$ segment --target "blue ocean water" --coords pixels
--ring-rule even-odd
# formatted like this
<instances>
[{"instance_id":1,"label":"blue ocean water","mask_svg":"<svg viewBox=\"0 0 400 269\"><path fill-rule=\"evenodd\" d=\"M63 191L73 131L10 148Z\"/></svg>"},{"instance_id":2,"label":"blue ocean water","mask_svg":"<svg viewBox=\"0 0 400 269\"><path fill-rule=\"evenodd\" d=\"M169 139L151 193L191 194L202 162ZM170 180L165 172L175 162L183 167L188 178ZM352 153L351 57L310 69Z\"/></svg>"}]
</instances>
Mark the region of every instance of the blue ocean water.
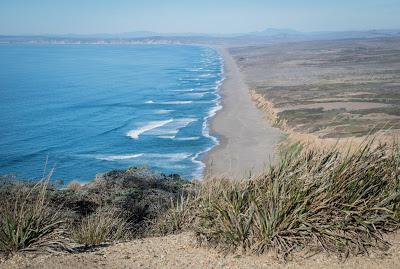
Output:
<instances>
[{"instance_id":1,"label":"blue ocean water","mask_svg":"<svg viewBox=\"0 0 400 269\"><path fill-rule=\"evenodd\" d=\"M201 160L206 152L218 142L215 137L210 136L207 122L219 108L218 89L223 78L221 58L215 50L206 47L174 45L0 45L0 174L16 173L21 178L41 178L45 167L55 169L53 179L62 179L66 182L73 180L84 182L94 178L96 173L132 166L145 166L163 173L177 173L189 179L201 177L203 166Z\"/></svg>"}]
</instances>

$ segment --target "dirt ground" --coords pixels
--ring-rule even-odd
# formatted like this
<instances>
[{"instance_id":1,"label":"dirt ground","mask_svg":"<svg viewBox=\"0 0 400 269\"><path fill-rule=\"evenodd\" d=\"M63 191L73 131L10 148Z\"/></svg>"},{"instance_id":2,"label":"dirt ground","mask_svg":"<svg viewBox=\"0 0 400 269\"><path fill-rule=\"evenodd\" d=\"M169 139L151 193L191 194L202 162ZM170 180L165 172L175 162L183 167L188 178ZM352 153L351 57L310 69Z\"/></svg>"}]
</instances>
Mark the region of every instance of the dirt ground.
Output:
<instances>
[{"instance_id":1,"label":"dirt ground","mask_svg":"<svg viewBox=\"0 0 400 269\"><path fill-rule=\"evenodd\" d=\"M287 262L279 261L272 253L259 256L252 255L228 254L212 249L197 246L196 241L191 233L183 233L178 235L142 239L129 242L116 244L111 246L98 248L94 251L75 254L56 254L38 255L32 254L18 255L0 264L0 268L55 268L72 268L76 269L83 268L179 268L187 269L192 268L294 268L303 268L314 269L327 268L331 269L338 268L361 268L365 269L382 268L400 268L400 234L391 235L389 241L393 244L387 253L372 253L368 256L351 257L343 261L339 260L336 256L320 253L313 256L309 253L296 255L295 259Z\"/></svg>"}]
</instances>

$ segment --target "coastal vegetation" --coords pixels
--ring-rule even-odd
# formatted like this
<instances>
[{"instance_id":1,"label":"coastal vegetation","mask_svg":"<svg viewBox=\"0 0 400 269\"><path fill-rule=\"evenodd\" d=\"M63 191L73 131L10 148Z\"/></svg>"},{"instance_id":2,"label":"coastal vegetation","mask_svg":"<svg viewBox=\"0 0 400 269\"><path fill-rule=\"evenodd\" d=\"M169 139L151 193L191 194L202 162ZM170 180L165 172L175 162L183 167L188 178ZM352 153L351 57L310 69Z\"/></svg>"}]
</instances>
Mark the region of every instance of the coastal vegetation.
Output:
<instances>
[{"instance_id":1,"label":"coastal vegetation","mask_svg":"<svg viewBox=\"0 0 400 269\"><path fill-rule=\"evenodd\" d=\"M50 204L48 198L48 186L50 177L48 176L40 182L36 184L27 184L15 183L15 186L10 186L11 182L5 182L1 189L0 212L1 221L0 232L0 251L6 254L17 252L23 250L27 251L32 250L44 249L51 250L62 248L67 244L68 240L67 238L66 219L63 212Z\"/></svg>"},{"instance_id":2,"label":"coastal vegetation","mask_svg":"<svg viewBox=\"0 0 400 269\"><path fill-rule=\"evenodd\" d=\"M166 175L154 173L145 168L130 168L126 170L116 170L100 175L89 184L81 185L75 182L66 188L58 188L50 182L50 174L36 184L29 181L19 181L9 176L1 177L0 200L0 215L1 219L0 236L0 251L6 255L21 251L44 251L51 250L76 251L82 247L89 247L121 240L125 240L144 236L155 218L169 207L170 203L178 198L183 193L188 182L175 175Z\"/></svg>"},{"instance_id":3,"label":"coastal vegetation","mask_svg":"<svg viewBox=\"0 0 400 269\"><path fill-rule=\"evenodd\" d=\"M231 48L230 51L241 69L246 76L248 84L253 92L253 97L260 108L263 108L274 125L285 131L308 134L324 139L330 139L363 137L370 134L371 130L383 132L390 135L399 133L400 106L399 83L400 74L399 55L400 38L386 39L356 39L324 41L299 42L275 45L265 45L254 47Z\"/></svg>"},{"instance_id":4,"label":"coastal vegetation","mask_svg":"<svg viewBox=\"0 0 400 269\"><path fill-rule=\"evenodd\" d=\"M384 143L371 139L352 149L346 149L335 146L328 149L316 149L303 144L293 144L282 149L279 160L259 175L239 181L226 178L211 178L200 181L187 182L176 175L160 175L143 168L131 168L127 170L116 170L99 176L91 183L77 187L75 182L73 188L58 189L49 183L49 176L39 183L20 182L4 177L1 189L1 211L0 246L3 253L8 254L20 251L47 250L79 251L91 247L140 237L171 234L187 231L194 233L200 244L226 251L238 251L256 253L273 252L284 259L300 250L325 251L343 257L368 253L371 248L384 251L390 247L383 235L397 230L400 225L400 148L398 142Z\"/></svg>"},{"instance_id":5,"label":"coastal vegetation","mask_svg":"<svg viewBox=\"0 0 400 269\"><path fill-rule=\"evenodd\" d=\"M398 143L374 145L372 141L365 144L353 151L344 152L340 149L334 148L327 150L304 149L302 145L292 145L283 155L280 161L264 173L250 180L233 182L228 180L208 181L200 189L196 202L197 210L194 227L200 242L228 249L237 249L248 250L260 253L271 250L283 257L303 248L320 249L342 255L367 253L370 247L384 249L389 246L381 234L396 230L400 224L399 204L400 200L400 159Z\"/></svg>"}]
</instances>

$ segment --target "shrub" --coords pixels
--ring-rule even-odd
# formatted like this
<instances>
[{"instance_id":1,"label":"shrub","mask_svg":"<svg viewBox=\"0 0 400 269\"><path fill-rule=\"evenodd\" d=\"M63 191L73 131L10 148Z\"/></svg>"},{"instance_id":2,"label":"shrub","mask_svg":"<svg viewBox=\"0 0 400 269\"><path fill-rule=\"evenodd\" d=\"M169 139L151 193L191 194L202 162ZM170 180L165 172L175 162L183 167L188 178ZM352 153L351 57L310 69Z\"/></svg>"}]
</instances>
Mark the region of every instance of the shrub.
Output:
<instances>
[{"instance_id":1,"label":"shrub","mask_svg":"<svg viewBox=\"0 0 400 269\"><path fill-rule=\"evenodd\" d=\"M28 187L25 185L19 185L12 186L7 194L3 193L0 215L1 224L0 229L0 251L8 254L20 251L53 250L67 247L68 241L66 238L65 218L60 211L51 208L47 200L47 189L49 185L50 175L35 185Z\"/></svg>"},{"instance_id":2,"label":"shrub","mask_svg":"<svg viewBox=\"0 0 400 269\"><path fill-rule=\"evenodd\" d=\"M171 202L176 200L179 195L185 193L185 186L191 184L176 175L166 175L154 173L144 168L130 168L126 170L115 170L98 176L96 180L84 185L74 182L66 188L58 189L54 186L49 184L49 177L36 185L31 181L18 180L13 176L0 176L0 251L8 253L23 250L45 249L45 244L50 249L67 246L70 240L90 246L122 239L128 236L142 237L149 234L149 224L165 213Z\"/></svg>"}]
</instances>

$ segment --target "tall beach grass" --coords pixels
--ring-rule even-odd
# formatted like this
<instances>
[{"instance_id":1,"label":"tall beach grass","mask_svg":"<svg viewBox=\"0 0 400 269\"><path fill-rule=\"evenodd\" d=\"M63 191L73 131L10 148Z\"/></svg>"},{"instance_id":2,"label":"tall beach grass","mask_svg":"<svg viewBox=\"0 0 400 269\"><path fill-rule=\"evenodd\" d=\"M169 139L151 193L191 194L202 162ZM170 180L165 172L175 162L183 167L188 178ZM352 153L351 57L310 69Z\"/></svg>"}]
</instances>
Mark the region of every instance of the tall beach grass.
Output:
<instances>
[{"instance_id":1,"label":"tall beach grass","mask_svg":"<svg viewBox=\"0 0 400 269\"><path fill-rule=\"evenodd\" d=\"M400 152L398 142L380 144L372 139L361 144L356 149L346 150L342 148L333 147L326 149L307 148L300 144L291 145L283 152L280 161L258 176L248 180L234 181L227 179L208 179L196 186L196 195L187 205L192 215L188 220L200 243L229 250L240 250L261 253L272 250L283 258L294 252L306 248L325 251L343 256L367 253L370 248L387 249L389 245L382 235L400 228Z\"/></svg>"},{"instance_id":2,"label":"tall beach grass","mask_svg":"<svg viewBox=\"0 0 400 269\"><path fill-rule=\"evenodd\" d=\"M47 196L47 191L51 174L32 186L28 186L23 184L13 186L9 191L2 194L0 209L0 252L9 254L21 251L53 250L66 248L68 241L67 220L64 214L55 207L50 205Z\"/></svg>"}]
</instances>

